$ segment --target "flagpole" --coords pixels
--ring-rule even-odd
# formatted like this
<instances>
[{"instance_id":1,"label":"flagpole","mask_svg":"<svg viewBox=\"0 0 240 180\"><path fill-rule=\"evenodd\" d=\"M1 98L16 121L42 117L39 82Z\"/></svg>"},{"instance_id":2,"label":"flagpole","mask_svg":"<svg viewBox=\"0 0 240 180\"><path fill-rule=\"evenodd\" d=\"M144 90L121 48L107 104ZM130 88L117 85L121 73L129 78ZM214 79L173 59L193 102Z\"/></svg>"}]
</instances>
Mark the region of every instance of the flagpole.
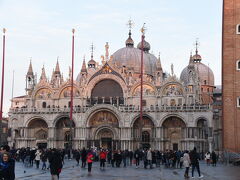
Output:
<instances>
[{"instance_id":1,"label":"flagpole","mask_svg":"<svg viewBox=\"0 0 240 180\"><path fill-rule=\"evenodd\" d=\"M71 80L71 95L70 110L70 153L72 154L73 138L72 125L73 127L73 117L72 119L73 111L73 82L74 66L74 37L75 29L72 29L72 65Z\"/></svg>"},{"instance_id":2,"label":"flagpole","mask_svg":"<svg viewBox=\"0 0 240 180\"><path fill-rule=\"evenodd\" d=\"M144 37L145 39L144 32L145 31L144 27L145 29L144 24L141 30L142 34L141 39L141 77L140 92L140 122L141 126L139 127L141 127L140 134L140 142L142 142L142 137L143 121L143 61L144 45Z\"/></svg>"},{"instance_id":3,"label":"flagpole","mask_svg":"<svg viewBox=\"0 0 240 180\"><path fill-rule=\"evenodd\" d=\"M14 79L15 81L14 77L15 71L13 69L13 73L12 86L12 98L11 99L13 100L14 91ZM12 100L12 104L13 102Z\"/></svg>"},{"instance_id":4,"label":"flagpole","mask_svg":"<svg viewBox=\"0 0 240 180\"><path fill-rule=\"evenodd\" d=\"M2 145L2 126L3 110L3 102L4 86L4 70L5 66L4 68L5 64L5 36L6 30L7 29L3 28L3 50L2 65L2 77L1 92L1 98L0 113L0 145Z\"/></svg>"}]
</instances>

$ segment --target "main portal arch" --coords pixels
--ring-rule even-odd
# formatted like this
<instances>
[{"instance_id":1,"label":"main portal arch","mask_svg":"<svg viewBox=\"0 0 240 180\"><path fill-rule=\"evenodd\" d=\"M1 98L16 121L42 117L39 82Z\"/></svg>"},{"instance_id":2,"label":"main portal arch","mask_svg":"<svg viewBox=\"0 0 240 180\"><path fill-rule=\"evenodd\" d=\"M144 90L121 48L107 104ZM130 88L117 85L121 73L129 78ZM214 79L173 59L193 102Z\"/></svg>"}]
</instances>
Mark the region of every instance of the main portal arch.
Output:
<instances>
[{"instance_id":1,"label":"main portal arch","mask_svg":"<svg viewBox=\"0 0 240 180\"><path fill-rule=\"evenodd\" d=\"M186 125L183 120L178 117L174 116L171 116L164 120L164 121L162 125L163 129L164 149L163 147L164 150L168 149L175 150L184 150L183 147L182 142L184 138L184 130L186 127Z\"/></svg>"},{"instance_id":2,"label":"main portal arch","mask_svg":"<svg viewBox=\"0 0 240 180\"><path fill-rule=\"evenodd\" d=\"M91 115L89 120L88 122L89 132L87 146L90 147L94 146L99 148L110 149L116 149L120 147L119 134L120 133L119 126L119 121L118 119L113 112L105 110L100 110Z\"/></svg>"}]
</instances>

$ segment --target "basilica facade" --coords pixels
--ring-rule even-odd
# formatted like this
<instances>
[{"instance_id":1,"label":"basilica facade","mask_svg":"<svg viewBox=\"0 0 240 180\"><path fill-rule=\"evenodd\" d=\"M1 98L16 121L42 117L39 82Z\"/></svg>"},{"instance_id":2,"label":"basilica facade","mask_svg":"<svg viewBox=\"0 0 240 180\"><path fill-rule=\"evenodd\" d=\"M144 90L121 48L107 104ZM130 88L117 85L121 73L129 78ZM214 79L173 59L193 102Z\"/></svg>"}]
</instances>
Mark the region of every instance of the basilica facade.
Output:
<instances>
[{"instance_id":1,"label":"basilica facade","mask_svg":"<svg viewBox=\"0 0 240 180\"><path fill-rule=\"evenodd\" d=\"M26 77L26 95L12 99L12 105L9 111L9 127L11 131L11 136L8 140L10 145L16 147L34 147L38 146L52 148L68 148L72 136L73 148L94 147L101 147L115 149L125 149L134 150L138 148L150 147L154 149L164 150L168 149L179 150L191 149L196 146L200 151L212 150L213 141L213 126L212 95L214 88L214 75L211 69L202 63L202 59L196 47L196 52L187 59L188 64L179 77L174 74L173 65L171 73L166 73L163 69L160 58L155 56L149 52L152 46L145 40L142 47L140 42L136 47L129 31L129 35L125 43L125 47L118 50L110 56L108 42L105 46L105 55L101 57L101 63L95 61L92 53L90 61L83 61L81 70L74 81L73 94L73 119L72 126L69 117L70 108L71 77L63 78L58 61L49 81L43 66L41 77L37 82L31 62ZM140 122L140 92L141 50L143 50L143 118Z\"/></svg>"}]
</instances>

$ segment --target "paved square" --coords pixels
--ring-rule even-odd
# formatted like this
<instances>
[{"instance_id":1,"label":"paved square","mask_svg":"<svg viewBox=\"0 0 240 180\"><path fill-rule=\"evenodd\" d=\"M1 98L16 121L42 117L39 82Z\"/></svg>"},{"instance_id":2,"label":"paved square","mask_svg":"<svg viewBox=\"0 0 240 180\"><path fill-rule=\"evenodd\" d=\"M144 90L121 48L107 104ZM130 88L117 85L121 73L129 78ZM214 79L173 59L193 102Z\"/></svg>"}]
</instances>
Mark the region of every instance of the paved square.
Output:
<instances>
[{"instance_id":1,"label":"paved square","mask_svg":"<svg viewBox=\"0 0 240 180\"><path fill-rule=\"evenodd\" d=\"M88 177L87 169L83 169L76 165L75 161L73 160L70 161L66 160L61 174L60 175L60 180L75 180L79 179L84 180L177 180L186 179L183 177L184 169L168 169L163 166L159 168L149 169L144 169L142 165L138 170L134 166L129 166L126 168L120 167L122 168L113 168L108 165L105 170L100 170L98 161L93 164L92 175ZM240 180L240 167L233 166L231 165L227 166L220 164L216 165L218 167L206 166L204 162L201 162L200 166L202 174L204 175L204 180ZM28 168L24 167L22 163L16 163L16 179L21 180L46 180L51 179L50 173L47 169L46 171L39 170L34 167ZM194 173L197 175L197 172Z\"/></svg>"}]
</instances>

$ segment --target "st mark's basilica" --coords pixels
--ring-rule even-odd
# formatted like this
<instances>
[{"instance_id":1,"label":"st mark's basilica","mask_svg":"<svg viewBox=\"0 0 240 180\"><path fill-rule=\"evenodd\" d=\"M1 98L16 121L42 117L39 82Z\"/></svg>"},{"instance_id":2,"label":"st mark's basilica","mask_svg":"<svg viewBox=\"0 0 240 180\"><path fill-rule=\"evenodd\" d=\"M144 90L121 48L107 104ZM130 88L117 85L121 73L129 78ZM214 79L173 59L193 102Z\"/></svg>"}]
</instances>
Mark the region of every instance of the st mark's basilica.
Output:
<instances>
[{"instance_id":1,"label":"st mark's basilica","mask_svg":"<svg viewBox=\"0 0 240 180\"><path fill-rule=\"evenodd\" d=\"M154 149L164 150L169 149L179 150L191 149L196 146L200 151L212 150L213 141L213 112L212 108L214 85L214 75L211 69L205 65L196 45L195 53L185 60L188 65L182 70L180 78L174 74L173 65L170 73L166 73L159 57L155 57L150 51L151 47L149 42L144 41L143 50L144 67L143 74L143 119L140 123L140 82L141 58L141 43L135 45L130 31L124 46L109 56L109 43L105 44L105 55L101 57L101 64L91 54L91 59L87 61L83 60L82 68L74 82L73 121L73 148L98 147L135 150L136 148L147 147ZM11 107L9 111L9 127L12 135L8 140L10 145L16 147L35 147L39 146L51 148L68 148L70 137L70 120L69 122L71 78L63 78L58 60L56 66L49 81L43 66L40 80L36 79L31 61L26 76L26 95L13 98Z\"/></svg>"}]
</instances>

